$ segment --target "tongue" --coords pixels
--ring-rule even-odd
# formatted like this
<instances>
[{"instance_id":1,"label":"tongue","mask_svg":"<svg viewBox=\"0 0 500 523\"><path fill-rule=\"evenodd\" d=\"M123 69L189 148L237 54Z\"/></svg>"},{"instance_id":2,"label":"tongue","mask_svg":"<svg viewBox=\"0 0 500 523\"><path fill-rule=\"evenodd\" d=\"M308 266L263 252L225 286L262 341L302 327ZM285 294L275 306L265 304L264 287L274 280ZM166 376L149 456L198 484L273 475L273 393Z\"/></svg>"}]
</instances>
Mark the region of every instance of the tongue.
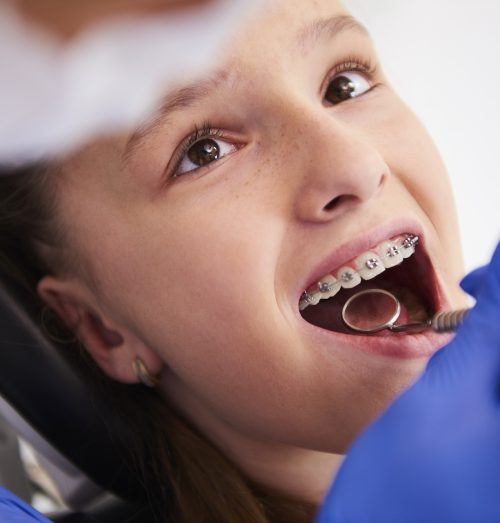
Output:
<instances>
[{"instance_id":1,"label":"tongue","mask_svg":"<svg viewBox=\"0 0 500 523\"><path fill-rule=\"evenodd\" d=\"M393 293L400 302L401 306L401 313L397 322L399 324L415 322L424 322L429 318L430 312L421 298L411 290L405 287L400 287L392 290Z\"/></svg>"}]
</instances>

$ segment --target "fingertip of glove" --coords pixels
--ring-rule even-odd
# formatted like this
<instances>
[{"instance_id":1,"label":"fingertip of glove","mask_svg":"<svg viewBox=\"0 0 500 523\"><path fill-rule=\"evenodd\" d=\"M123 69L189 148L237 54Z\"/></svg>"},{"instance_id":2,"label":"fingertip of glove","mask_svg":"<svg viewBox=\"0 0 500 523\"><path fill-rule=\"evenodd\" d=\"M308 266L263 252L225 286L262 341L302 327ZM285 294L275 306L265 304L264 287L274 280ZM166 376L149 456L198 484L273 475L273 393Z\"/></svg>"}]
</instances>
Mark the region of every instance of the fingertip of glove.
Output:
<instances>
[{"instance_id":1,"label":"fingertip of glove","mask_svg":"<svg viewBox=\"0 0 500 523\"><path fill-rule=\"evenodd\" d=\"M461 288L470 295L476 298L484 285L486 284L491 287L500 287L500 241L497 245L492 257L491 262L487 265L479 268L472 271L463 278L460 283Z\"/></svg>"},{"instance_id":2,"label":"fingertip of glove","mask_svg":"<svg viewBox=\"0 0 500 523\"><path fill-rule=\"evenodd\" d=\"M483 266L470 272L462 279L460 283L460 287L471 296L476 297L479 292L484 281L485 276L487 271L487 266Z\"/></svg>"},{"instance_id":3,"label":"fingertip of glove","mask_svg":"<svg viewBox=\"0 0 500 523\"><path fill-rule=\"evenodd\" d=\"M492 289L495 293L500 291L500 241L496 247L494 252L490 263L487 278L488 276L488 284Z\"/></svg>"},{"instance_id":4,"label":"fingertip of glove","mask_svg":"<svg viewBox=\"0 0 500 523\"><path fill-rule=\"evenodd\" d=\"M499 272L500 270L500 241L499 241L496 247L492 257L491 265L495 267Z\"/></svg>"}]
</instances>

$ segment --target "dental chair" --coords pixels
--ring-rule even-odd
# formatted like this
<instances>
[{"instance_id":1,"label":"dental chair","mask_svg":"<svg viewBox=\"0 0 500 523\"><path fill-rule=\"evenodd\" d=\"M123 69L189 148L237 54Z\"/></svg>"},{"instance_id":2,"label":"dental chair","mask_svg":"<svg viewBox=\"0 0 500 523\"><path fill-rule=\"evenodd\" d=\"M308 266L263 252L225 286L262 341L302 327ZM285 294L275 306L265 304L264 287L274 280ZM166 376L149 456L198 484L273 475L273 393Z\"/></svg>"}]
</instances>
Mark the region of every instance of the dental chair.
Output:
<instances>
[{"instance_id":1,"label":"dental chair","mask_svg":"<svg viewBox=\"0 0 500 523\"><path fill-rule=\"evenodd\" d=\"M150 523L157 521L147 504L147 493L128 467L128 453L118 444L119 438L113 431L115 426L107 422L116 415L109 404L90 390L73 368L71 362L43 336L36 325L33 308L25 291L0 274L0 414L37 452L45 469L57 487L69 510L47 515L52 521L60 523Z\"/></svg>"}]
</instances>

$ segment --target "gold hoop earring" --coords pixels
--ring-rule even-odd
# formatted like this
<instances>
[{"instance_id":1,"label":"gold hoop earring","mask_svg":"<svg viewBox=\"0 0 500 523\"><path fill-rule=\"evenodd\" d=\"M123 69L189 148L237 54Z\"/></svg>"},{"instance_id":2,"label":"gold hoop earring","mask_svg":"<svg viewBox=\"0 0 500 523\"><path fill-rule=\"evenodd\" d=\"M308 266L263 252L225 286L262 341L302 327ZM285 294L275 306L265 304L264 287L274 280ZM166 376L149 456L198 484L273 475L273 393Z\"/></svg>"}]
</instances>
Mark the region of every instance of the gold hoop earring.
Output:
<instances>
[{"instance_id":1,"label":"gold hoop earring","mask_svg":"<svg viewBox=\"0 0 500 523\"><path fill-rule=\"evenodd\" d=\"M147 369L141 358L137 356L132 363L133 370L136 376L142 384L150 388L155 388L159 383L158 378L152 375Z\"/></svg>"}]
</instances>

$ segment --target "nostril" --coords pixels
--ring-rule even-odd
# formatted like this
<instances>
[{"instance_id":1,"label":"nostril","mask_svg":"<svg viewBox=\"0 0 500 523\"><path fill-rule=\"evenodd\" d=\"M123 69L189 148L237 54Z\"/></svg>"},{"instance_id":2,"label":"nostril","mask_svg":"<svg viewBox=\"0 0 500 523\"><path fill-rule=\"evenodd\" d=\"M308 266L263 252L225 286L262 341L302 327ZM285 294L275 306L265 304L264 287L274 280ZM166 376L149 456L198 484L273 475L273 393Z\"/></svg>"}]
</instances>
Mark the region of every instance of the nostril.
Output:
<instances>
[{"instance_id":1,"label":"nostril","mask_svg":"<svg viewBox=\"0 0 500 523\"><path fill-rule=\"evenodd\" d=\"M338 196L330 201L327 205L325 205L323 210L326 211L330 211L334 209L336 207L344 200L344 196Z\"/></svg>"}]
</instances>

